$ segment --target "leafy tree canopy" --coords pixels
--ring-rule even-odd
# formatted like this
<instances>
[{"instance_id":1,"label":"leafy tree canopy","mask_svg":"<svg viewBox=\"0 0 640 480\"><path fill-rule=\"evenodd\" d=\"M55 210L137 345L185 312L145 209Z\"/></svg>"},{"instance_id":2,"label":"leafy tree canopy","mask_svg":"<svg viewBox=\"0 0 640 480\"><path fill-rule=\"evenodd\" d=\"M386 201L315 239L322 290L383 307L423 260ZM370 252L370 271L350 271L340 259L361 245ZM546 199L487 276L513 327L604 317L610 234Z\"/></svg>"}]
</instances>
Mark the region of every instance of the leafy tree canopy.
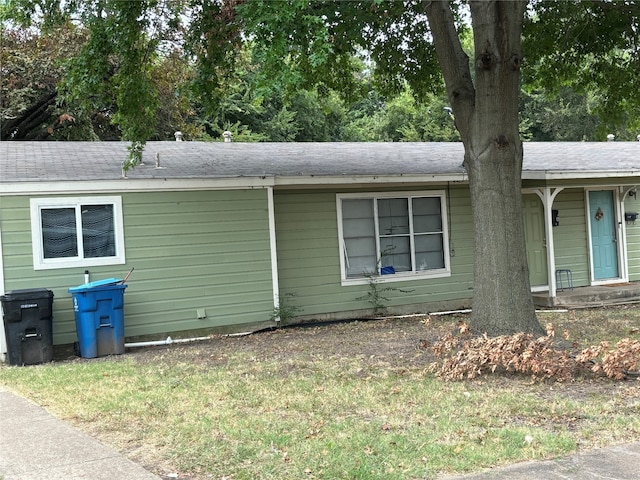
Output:
<instances>
[{"instance_id":1,"label":"leafy tree canopy","mask_svg":"<svg viewBox=\"0 0 640 480\"><path fill-rule=\"evenodd\" d=\"M326 101L328 91L336 91L355 108L372 91L386 98L400 97L387 106L397 112L408 87L420 104L430 103L443 92L442 76L421 2L371 1L359 2L284 0L277 1L117 0L56 1L52 0L9 0L0 7L4 35L3 64L8 65L10 48L19 32L8 25L32 26L49 35L39 35L23 28L18 35L49 40L48 60L37 64L36 72L29 73L27 65L15 68L25 80L46 75L48 87L36 92L3 81L3 125L15 127L18 107L38 109L38 100L57 105L75 105L73 115L64 109L44 108L66 121L39 119L43 130L28 138L42 138L64 134L58 130L73 118L77 127L92 121L98 124L96 139L116 135L136 142L156 138L171 138L176 124L191 138L200 137L209 122L195 117L216 119L231 129L247 140L356 139L362 140L453 139L457 134L422 134L429 126L404 125L404 133L384 131L383 120L356 119L357 114L338 113L342 126L327 127L334 133L311 134L295 122L312 121L289 104L292 99L302 109L302 91L315 92L315 102ZM584 1L538 2L531 2L524 28L524 64L523 137L536 140L599 139L612 131L620 139L633 139L640 125L639 5L632 1ZM455 1L456 26L468 53L473 56L468 9ZM231 115L232 103L252 95L253 108L245 101L243 115ZM409 119L421 122L427 117L405 109ZM582 122L582 132L569 128L568 120ZM35 54L44 50L34 44L23 47ZM433 106L430 113L440 117L444 113ZM344 125L352 117L361 125ZM257 135L240 135L239 128ZM60 96L53 87L61 81ZM574 91L571 103L564 97ZM108 122L120 126L116 132ZM378 133L362 131L365 126Z\"/></svg>"},{"instance_id":2,"label":"leafy tree canopy","mask_svg":"<svg viewBox=\"0 0 640 480\"><path fill-rule=\"evenodd\" d=\"M523 76L529 86L542 88L548 92L562 92L567 85L581 94L595 93L598 97L593 103L594 111L604 122L609 132L615 132L621 125L637 131L640 127L640 3L633 1L589 1L568 0L552 2L535 1L524 28L524 50L527 61Z\"/></svg>"},{"instance_id":3,"label":"leafy tree canopy","mask_svg":"<svg viewBox=\"0 0 640 480\"><path fill-rule=\"evenodd\" d=\"M234 73L243 42L250 41L259 69L255 71L255 85L285 94L280 99L262 95L254 108L273 108L278 132L288 139L318 135L325 140L336 135L338 119L344 114L329 93L333 89L345 98L362 99L362 66L371 67L371 81L380 95L399 95L387 104L387 118L376 127L389 139L428 138L429 126L412 100L400 94L407 87L421 100L446 90L465 151L464 163L469 179L474 235L474 326L493 335L518 331L542 332L532 306L526 261L521 188L522 148L519 126L519 100L523 80L533 98L540 89L567 96L567 87L577 94L594 93L590 107L610 124L638 126L640 102L639 8L635 1L462 1L407 1L213 0L64 0L10 0L2 10L2 16L27 23L37 20L43 30L64 22L76 22L88 30L88 40L67 66L64 85L65 97L86 108L115 100L114 121L119 125L124 139L132 140L131 163L138 161L144 141L152 137L160 94L153 81L153 67L170 45L178 45L195 64L191 90L210 117L230 91L247 99L241 90L225 90L226 79ZM411 117L410 128L399 124L397 117ZM319 98L328 99L323 110L318 108ZM470 44L473 50L472 60L465 51ZM320 129L318 119L326 120Z\"/></svg>"}]
</instances>

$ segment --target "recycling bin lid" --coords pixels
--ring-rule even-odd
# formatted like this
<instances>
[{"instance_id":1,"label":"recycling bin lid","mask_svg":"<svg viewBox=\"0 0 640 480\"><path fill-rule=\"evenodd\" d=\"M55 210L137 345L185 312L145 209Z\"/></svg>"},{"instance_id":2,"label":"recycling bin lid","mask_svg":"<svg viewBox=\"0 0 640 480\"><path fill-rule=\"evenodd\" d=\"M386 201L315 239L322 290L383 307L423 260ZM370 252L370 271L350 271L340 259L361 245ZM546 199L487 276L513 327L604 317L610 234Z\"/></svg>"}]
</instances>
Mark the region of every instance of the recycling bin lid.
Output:
<instances>
[{"instance_id":1,"label":"recycling bin lid","mask_svg":"<svg viewBox=\"0 0 640 480\"><path fill-rule=\"evenodd\" d=\"M42 298L48 298L53 297L53 292L45 288L33 288L31 289L24 289L14 290L7 292L3 295L0 298L3 301L19 301Z\"/></svg>"},{"instance_id":2,"label":"recycling bin lid","mask_svg":"<svg viewBox=\"0 0 640 480\"><path fill-rule=\"evenodd\" d=\"M85 291L93 288L100 287L115 285L121 283L123 279L113 278L108 279L100 280L84 284L74 287L69 288L68 290L70 293L79 292Z\"/></svg>"}]
</instances>

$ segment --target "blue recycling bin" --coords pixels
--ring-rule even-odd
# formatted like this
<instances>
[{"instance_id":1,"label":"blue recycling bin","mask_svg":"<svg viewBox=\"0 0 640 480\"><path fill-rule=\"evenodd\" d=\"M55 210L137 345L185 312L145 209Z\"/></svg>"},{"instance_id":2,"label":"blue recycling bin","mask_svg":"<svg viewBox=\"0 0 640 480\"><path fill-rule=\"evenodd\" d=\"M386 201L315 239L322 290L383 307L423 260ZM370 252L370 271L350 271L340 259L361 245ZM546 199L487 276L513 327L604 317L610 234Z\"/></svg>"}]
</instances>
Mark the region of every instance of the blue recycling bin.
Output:
<instances>
[{"instance_id":1,"label":"blue recycling bin","mask_svg":"<svg viewBox=\"0 0 640 480\"><path fill-rule=\"evenodd\" d=\"M83 359L124 353L125 349L124 334L124 291L127 287L120 279L113 278L84 284L67 290L72 294L80 355Z\"/></svg>"}]
</instances>

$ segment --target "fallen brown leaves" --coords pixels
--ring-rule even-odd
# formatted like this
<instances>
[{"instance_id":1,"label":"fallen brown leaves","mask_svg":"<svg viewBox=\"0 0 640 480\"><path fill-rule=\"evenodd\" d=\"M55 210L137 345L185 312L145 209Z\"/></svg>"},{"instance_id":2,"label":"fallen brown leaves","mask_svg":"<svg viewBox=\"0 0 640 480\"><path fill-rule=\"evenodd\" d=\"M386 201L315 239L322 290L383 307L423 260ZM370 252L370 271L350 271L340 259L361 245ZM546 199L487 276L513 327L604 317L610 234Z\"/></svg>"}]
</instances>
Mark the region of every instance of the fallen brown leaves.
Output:
<instances>
[{"instance_id":1,"label":"fallen brown leaves","mask_svg":"<svg viewBox=\"0 0 640 480\"><path fill-rule=\"evenodd\" d=\"M531 375L533 380L553 379L559 381L566 381L586 376L603 376L618 380L638 375L640 367L640 341L627 338L620 340L613 348L607 342L581 349L575 342L569 346L557 344L554 338L555 334L553 325L547 325L547 336L535 338L532 334L522 333L492 337L485 335L474 337L467 323L461 323L457 334L450 333L443 336L430 347L439 360L430 365L429 370L445 380L458 380L469 379L495 372L517 373ZM565 341L570 337L566 330L563 334Z\"/></svg>"}]
</instances>

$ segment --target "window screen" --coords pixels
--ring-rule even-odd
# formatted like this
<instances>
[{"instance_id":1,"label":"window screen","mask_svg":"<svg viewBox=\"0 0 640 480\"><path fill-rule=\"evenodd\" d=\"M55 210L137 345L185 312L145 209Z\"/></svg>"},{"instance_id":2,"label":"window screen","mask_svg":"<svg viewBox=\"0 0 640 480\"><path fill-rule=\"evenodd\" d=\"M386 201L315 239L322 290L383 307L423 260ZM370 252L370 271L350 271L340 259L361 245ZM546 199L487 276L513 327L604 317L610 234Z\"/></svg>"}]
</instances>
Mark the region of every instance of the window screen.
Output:
<instances>
[{"instance_id":1,"label":"window screen","mask_svg":"<svg viewBox=\"0 0 640 480\"><path fill-rule=\"evenodd\" d=\"M60 196L49 198L38 197L30 199L33 259L34 269L38 270L43 269L82 267L119 264L125 263L123 220L122 213L122 200L120 196L64 197Z\"/></svg>"},{"instance_id":2,"label":"window screen","mask_svg":"<svg viewBox=\"0 0 640 480\"><path fill-rule=\"evenodd\" d=\"M346 278L359 278L371 275L390 275L406 272L428 272L447 268L445 243L447 233L443 230L443 196L408 196L395 197L343 198L341 202L342 226L342 240Z\"/></svg>"}]
</instances>

